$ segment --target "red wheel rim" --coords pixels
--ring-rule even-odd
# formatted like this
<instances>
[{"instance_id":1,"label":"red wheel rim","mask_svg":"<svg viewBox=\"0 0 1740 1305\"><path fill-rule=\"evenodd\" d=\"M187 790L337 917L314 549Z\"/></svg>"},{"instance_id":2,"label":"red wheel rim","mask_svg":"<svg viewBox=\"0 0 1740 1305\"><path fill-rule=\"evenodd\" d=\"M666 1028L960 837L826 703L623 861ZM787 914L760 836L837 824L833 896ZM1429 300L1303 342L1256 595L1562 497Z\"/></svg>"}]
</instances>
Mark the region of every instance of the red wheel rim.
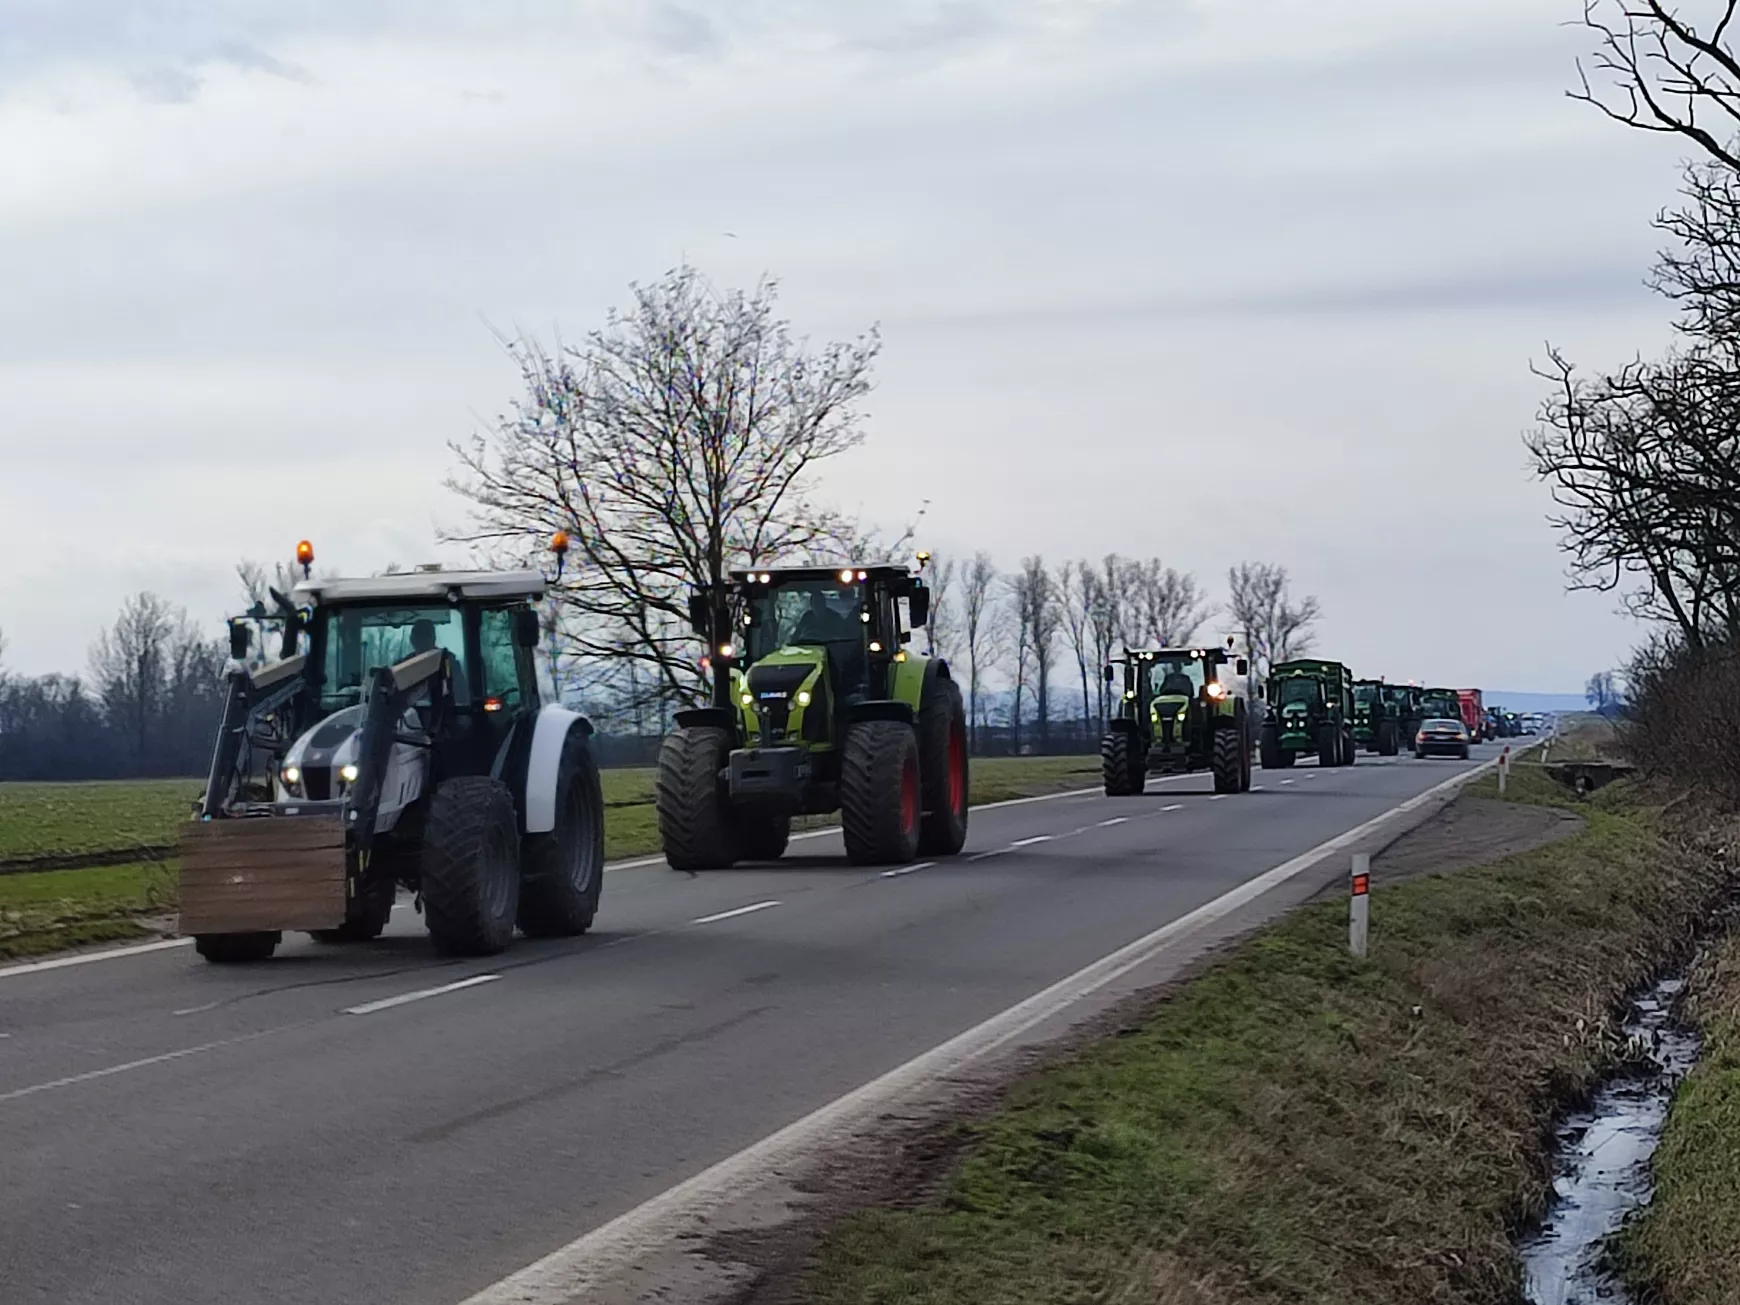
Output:
<instances>
[{"instance_id":1,"label":"red wheel rim","mask_svg":"<svg viewBox=\"0 0 1740 1305\"><path fill-rule=\"evenodd\" d=\"M950 771L949 778L949 799L951 810L957 813L965 811L967 796L967 758L964 731L956 725L951 727L948 762Z\"/></svg>"},{"instance_id":2,"label":"red wheel rim","mask_svg":"<svg viewBox=\"0 0 1740 1305\"><path fill-rule=\"evenodd\" d=\"M920 801L918 769L915 760L909 759L903 768L901 797L903 830L910 830L916 827L919 817Z\"/></svg>"}]
</instances>

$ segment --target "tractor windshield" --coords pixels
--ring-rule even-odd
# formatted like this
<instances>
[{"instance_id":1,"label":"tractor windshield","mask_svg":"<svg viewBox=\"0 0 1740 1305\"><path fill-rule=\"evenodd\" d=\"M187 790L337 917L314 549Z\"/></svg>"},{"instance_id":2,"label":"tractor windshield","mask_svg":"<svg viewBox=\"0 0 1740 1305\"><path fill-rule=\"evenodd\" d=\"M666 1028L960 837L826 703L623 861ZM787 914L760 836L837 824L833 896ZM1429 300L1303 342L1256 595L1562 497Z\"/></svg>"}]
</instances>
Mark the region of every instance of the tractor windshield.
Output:
<instances>
[{"instance_id":1,"label":"tractor windshield","mask_svg":"<svg viewBox=\"0 0 1740 1305\"><path fill-rule=\"evenodd\" d=\"M1281 705L1300 704L1310 705L1321 700L1321 685L1314 679L1302 677L1284 679L1281 683L1278 700Z\"/></svg>"},{"instance_id":2,"label":"tractor windshield","mask_svg":"<svg viewBox=\"0 0 1740 1305\"><path fill-rule=\"evenodd\" d=\"M1205 682L1204 664L1201 659L1188 657L1156 660L1150 667L1151 694L1156 697L1173 696L1194 696L1201 690Z\"/></svg>"},{"instance_id":3,"label":"tractor windshield","mask_svg":"<svg viewBox=\"0 0 1740 1305\"><path fill-rule=\"evenodd\" d=\"M1378 700L1380 688L1376 685L1355 685L1354 689L1354 701L1357 706L1368 707Z\"/></svg>"},{"instance_id":4,"label":"tractor windshield","mask_svg":"<svg viewBox=\"0 0 1740 1305\"><path fill-rule=\"evenodd\" d=\"M754 619L745 632L747 660L752 663L783 647L859 644L864 640L863 587L828 579L786 582L749 600L747 609Z\"/></svg>"},{"instance_id":5,"label":"tractor windshield","mask_svg":"<svg viewBox=\"0 0 1740 1305\"><path fill-rule=\"evenodd\" d=\"M370 670L395 664L416 653L439 647L450 653L454 661L454 692L462 698L466 694L464 630L461 611L448 605L410 606L394 605L344 606L320 609L317 616L322 645L321 710L331 712L360 702Z\"/></svg>"}]
</instances>

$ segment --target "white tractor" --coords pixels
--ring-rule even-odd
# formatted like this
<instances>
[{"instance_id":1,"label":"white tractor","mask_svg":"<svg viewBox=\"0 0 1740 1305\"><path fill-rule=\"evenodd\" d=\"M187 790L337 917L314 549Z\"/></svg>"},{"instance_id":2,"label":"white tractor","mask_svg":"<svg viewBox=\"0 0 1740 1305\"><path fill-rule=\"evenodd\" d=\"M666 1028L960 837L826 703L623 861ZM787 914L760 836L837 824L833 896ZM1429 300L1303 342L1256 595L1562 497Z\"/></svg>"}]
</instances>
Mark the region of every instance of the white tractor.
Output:
<instances>
[{"instance_id":1,"label":"white tractor","mask_svg":"<svg viewBox=\"0 0 1740 1305\"><path fill-rule=\"evenodd\" d=\"M270 958L285 931L302 930L325 942L369 941L386 929L399 889L411 890L437 951L450 955L489 955L508 947L516 928L532 937L574 936L591 927L603 878L603 800L588 720L556 703L553 681L536 653L546 579L537 571L480 572L424 566L412 572L358 579L308 579L313 550L305 542L297 548L305 579L231 623L228 693L205 791L181 839L180 928L211 963L251 962ZM281 627L279 658L251 668L246 664L254 626Z\"/></svg>"}]
</instances>

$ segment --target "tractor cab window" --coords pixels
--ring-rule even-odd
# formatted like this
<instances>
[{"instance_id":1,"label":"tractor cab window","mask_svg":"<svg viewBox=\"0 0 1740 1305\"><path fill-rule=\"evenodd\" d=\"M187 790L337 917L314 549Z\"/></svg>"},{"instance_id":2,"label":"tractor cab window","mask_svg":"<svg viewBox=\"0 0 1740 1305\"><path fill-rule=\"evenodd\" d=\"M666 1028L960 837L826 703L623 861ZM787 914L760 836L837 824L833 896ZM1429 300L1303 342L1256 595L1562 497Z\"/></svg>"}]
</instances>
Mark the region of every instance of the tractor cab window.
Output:
<instances>
[{"instance_id":1,"label":"tractor cab window","mask_svg":"<svg viewBox=\"0 0 1740 1305\"><path fill-rule=\"evenodd\" d=\"M1320 683L1313 679L1301 677L1282 680L1278 700L1280 705L1301 704L1309 705L1319 702L1322 696Z\"/></svg>"},{"instance_id":2,"label":"tractor cab window","mask_svg":"<svg viewBox=\"0 0 1740 1305\"><path fill-rule=\"evenodd\" d=\"M320 709L329 712L360 703L372 669L392 666L420 652L439 647L451 656L455 695L461 703L468 699L463 621L459 610L444 605L420 607L384 606L353 606L320 609L317 616L323 649Z\"/></svg>"},{"instance_id":3,"label":"tractor cab window","mask_svg":"<svg viewBox=\"0 0 1740 1305\"><path fill-rule=\"evenodd\" d=\"M1357 706L1368 707L1379 699L1379 687L1375 685L1356 685L1354 689L1354 701Z\"/></svg>"},{"instance_id":4,"label":"tractor cab window","mask_svg":"<svg viewBox=\"0 0 1740 1305\"><path fill-rule=\"evenodd\" d=\"M1150 668L1150 683L1152 696L1194 696L1200 692L1205 682L1204 662L1197 658L1185 657L1155 661Z\"/></svg>"},{"instance_id":5,"label":"tractor cab window","mask_svg":"<svg viewBox=\"0 0 1740 1305\"><path fill-rule=\"evenodd\" d=\"M747 660L754 662L779 649L790 646L861 645L865 638L862 604L867 590L862 586L827 579L784 584L749 601L748 608L755 620L745 631Z\"/></svg>"},{"instance_id":6,"label":"tractor cab window","mask_svg":"<svg viewBox=\"0 0 1740 1305\"><path fill-rule=\"evenodd\" d=\"M486 707L489 702L500 702L500 709L512 712L526 705L535 705L537 689L532 650L519 647L514 640L512 609L485 609L479 615L479 650Z\"/></svg>"}]
</instances>

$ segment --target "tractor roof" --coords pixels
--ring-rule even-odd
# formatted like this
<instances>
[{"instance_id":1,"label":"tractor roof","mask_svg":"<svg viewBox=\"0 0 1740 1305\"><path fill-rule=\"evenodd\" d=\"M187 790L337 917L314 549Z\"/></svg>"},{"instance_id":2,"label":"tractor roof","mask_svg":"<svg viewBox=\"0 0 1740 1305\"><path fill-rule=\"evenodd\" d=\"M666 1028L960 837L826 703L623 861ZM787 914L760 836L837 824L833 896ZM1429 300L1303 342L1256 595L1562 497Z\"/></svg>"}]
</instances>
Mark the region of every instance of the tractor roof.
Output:
<instances>
[{"instance_id":1,"label":"tractor roof","mask_svg":"<svg viewBox=\"0 0 1740 1305\"><path fill-rule=\"evenodd\" d=\"M836 565L826 565L791 567L770 567L730 571L730 580L739 583L756 583L763 575L770 578L765 583L776 584L788 581L802 581L838 579L850 570L855 579L868 580L912 579L915 575L905 565L884 563L872 564L854 564L842 562Z\"/></svg>"},{"instance_id":2,"label":"tractor roof","mask_svg":"<svg viewBox=\"0 0 1740 1305\"><path fill-rule=\"evenodd\" d=\"M1139 660L1156 660L1164 658L1193 657L1216 661L1230 660L1234 655L1228 648L1198 646L1196 647L1172 647L1126 648L1126 657Z\"/></svg>"},{"instance_id":3,"label":"tractor roof","mask_svg":"<svg viewBox=\"0 0 1740 1305\"><path fill-rule=\"evenodd\" d=\"M355 603L389 602L396 600L508 599L542 597L546 588L546 579L538 570L499 571L451 570L421 566L416 570L379 576L348 579L309 579L298 582L291 593L294 602L328 606Z\"/></svg>"},{"instance_id":4,"label":"tractor roof","mask_svg":"<svg viewBox=\"0 0 1740 1305\"><path fill-rule=\"evenodd\" d=\"M1323 659L1305 659L1301 658L1274 664L1270 669L1271 676L1305 675L1304 676L1329 674L1338 675L1348 672L1346 666L1339 662Z\"/></svg>"}]
</instances>

